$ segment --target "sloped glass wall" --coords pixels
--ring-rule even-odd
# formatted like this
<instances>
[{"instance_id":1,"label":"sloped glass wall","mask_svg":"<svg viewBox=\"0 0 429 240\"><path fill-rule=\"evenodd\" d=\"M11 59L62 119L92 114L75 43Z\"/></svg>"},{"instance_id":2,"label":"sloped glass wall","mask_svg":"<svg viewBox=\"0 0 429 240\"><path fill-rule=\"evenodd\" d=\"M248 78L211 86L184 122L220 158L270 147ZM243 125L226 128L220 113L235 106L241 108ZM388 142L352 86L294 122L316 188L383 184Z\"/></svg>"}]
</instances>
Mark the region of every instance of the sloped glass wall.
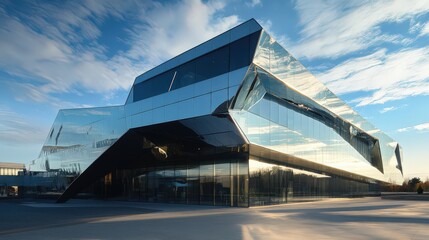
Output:
<instances>
[{"instance_id":1,"label":"sloped glass wall","mask_svg":"<svg viewBox=\"0 0 429 240\"><path fill-rule=\"evenodd\" d=\"M35 172L45 172L45 175L56 176L58 180L52 183L52 187L51 191L64 191L73 180L83 172L102 154L112 145L125 133L126 129L124 110L123 106L107 107L80 109L76 109L60 110L49 133L38 158L34 160L29 166L29 170Z\"/></svg>"},{"instance_id":2,"label":"sloped glass wall","mask_svg":"<svg viewBox=\"0 0 429 240\"><path fill-rule=\"evenodd\" d=\"M378 148L381 153L372 153L380 155L379 163L375 164L384 175L380 178L376 178L384 181L401 183L403 179L401 159L397 158L402 154L395 154L395 150L398 143L375 127L356 112L333 93L321 82L313 75L296 59L265 31L262 31L253 62L256 66L260 67L269 73L292 89L311 99L341 118L355 126L355 129L360 129L367 134L378 140Z\"/></svg>"}]
</instances>

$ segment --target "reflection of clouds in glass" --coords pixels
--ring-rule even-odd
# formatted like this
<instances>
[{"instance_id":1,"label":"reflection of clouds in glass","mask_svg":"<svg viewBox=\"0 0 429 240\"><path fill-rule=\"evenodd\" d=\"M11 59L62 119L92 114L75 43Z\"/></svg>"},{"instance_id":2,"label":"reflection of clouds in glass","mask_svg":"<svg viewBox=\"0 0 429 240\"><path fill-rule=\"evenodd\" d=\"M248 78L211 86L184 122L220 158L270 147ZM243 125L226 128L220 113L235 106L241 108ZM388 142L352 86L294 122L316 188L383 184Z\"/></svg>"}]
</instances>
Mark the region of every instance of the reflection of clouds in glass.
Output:
<instances>
[{"instance_id":1,"label":"reflection of clouds in glass","mask_svg":"<svg viewBox=\"0 0 429 240\"><path fill-rule=\"evenodd\" d=\"M258 81L257 79L255 85L253 88L249 93L248 96L245 101L243 109L247 110L250 109L260 101L266 93L266 91L258 79Z\"/></svg>"},{"instance_id":2,"label":"reflection of clouds in glass","mask_svg":"<svg viewBox=\"0 0 429 240\"><path fill-rule=\"evenodd\" d=\"M272 41L270 35L263 31L261 38L254 60L254 63L259 66L270 71L275 76L281 80L290 87L311 98L321 105L348 121L365 130L372 130L375 128L363 119L356 118L358 115L351 107L347 105L327 88L323 83L318 80L298 61L283 48L279 43Z\"/></svg>"},{"instance_id":3,"label":"reflection of clouds in glass","mask_svg":"<svg viewBox=\"0 0 429 240\"><path fill-rule=\"evenodd\" d=\"M311 156L306 153L313 153L314 151L318 151L322 150L322 148L326 147L326 144L317 141L313 141L308 143L294 144L286 144L282 145L274 144L270 146L270 148L277 151L299 156Z\"/></svg>"},{"instance_id":4,"label":"reflection of clouds in glass","mask_svg":"<svg viewBox=\"0 0 429 240\"><path fill-rule=\"evenodd\" d=\"M272 171L276 169L278 169L284 171L288 171L293 172L294 175L301 175L299 174L310 176L317 178L329 178L331 177L323 174L320 174L299 169L287 167L280 165L265 163L251 158L250 160L249 158L249 170L251 174L254 173Z\"/></svg>"},{"instance_id":5,"label":"reflection of clouds in glass","mask_svg":"<svg viewBox=\"0 0 429 240\"><path fill-rule=\"evenodd\" d=\"M75 173L79 173L83 171L95 160L125 132L126 125L124 115L123 106L109 107L86 109L74 109L60 110L54 122L52 135L57 137L48 137L45 142L39 157L30 165L30 169L35 170L61 170Z\"/></svg>"},{"instance_id":6,"label":"reflection of clouds in glass","mask_svg":"<svg viewBox=\"0 0 429 240\"><path fill-rule=\"evenodd\" d=\"M367 133L372 135L373 134L381 132L381 130L377 129L373 129L375 130L371 130L367 131Z\"/></svg>"},{"instance_id":7,"label":"reflection of clouds in glass","mask_svg":"<svg viewBox=\"0 0 429 240\"><path fill-rule=\"evenodd\" d=\"M384 177L382 173L377 170L377 169L363 162L355 161L357 162L351 162L346 161L342 162L338 162L332 163L329 162L324 164L339 169L343 169L347 171L358 173L364 175L369 176L375 179L384 179Z\"/></svg>"},{"instance_id":8,"label":"reflection of clouds in glass","mask_svg":"<svg viewBox=\"0 0 429 240\"><path fill-rule=\"evenodd\" d=\"M313 137L308 136L304 136L302 130L296 130L291 126L286 127L275 123L250 112L242 111L240 112L232 112L232 114L251 143L258 145L283 153L305 159L311 161L351 172L367 173L371 176L378 179L383 179L383 175L365 159L349 144L337 134L333 132L329 138L322 141ZM330 127L328 130L333 131Z\"/></svg>"},{"instance_id":9,"label":"reflection of clouds in glass","mask_svg":"<svg viewBox=\"0 0 429 240\"><path fill-rule=\"evenodd\" d=\"M326 97L323 101L327 108L331 110L333 112L351 122L353 121L353 119L346 115L357 115L354 110L353 110L340 99L335 96L331 93L326 93Z\"/></svg>"},{"instance_id":10,"label":"reflection of clouds in glass","mask_svg":"<svg viewBox=\"0 0 429 240\"><path fill-rule=\"evenodd\" d=\"M396 168L390 167L390 160L394 155L395 148L387 144L394 141L390 137L386 135L358 114L348 105L334 94L321 82L317 79L300 63L279 44L270 37L270 35L263 30L253 63L259 67L268 71L284 83L287 87L307 96L336 115L351 123L374 137L380 140L380 150L382 154L382 158L385 166L384 171L386 173L386 181L393 176L394 178L398 176ZM280 143L281 141L267 137L253 136L254 139L262 140ZM328 140L330 146L342 141L334 138ZM343 152L349 151L356 152L348 147L341 147ZM406 131L412 128L404 128L399 131ZM327 151L339 151L334 149L324 149ZM300 133L303 129L295 129ZM367 164L366 160L363 164ZM340 155L347 158L347 156Z\"/></svg>"},{"instance_id":11,"label":"reflection of clouds in glass","mask_svg":"<svg viewBox=\"0 0 429 240\"><path fill-rule=\"evenodd\" d=\"M103 111L91 109L89 109L87 110L88 114L95 115L109 116L113 114L112 113L107 111Z\"/></svg>"},{"instance_id":12,"label":"reflection of clouds in glass","mask_svg":"<svg viewBox=\"0 0 429 240\"><path fill-rule=\"evenodd\" d=\"M273 125L271 126L264 126L260 127L258 126L248 127L246 132L250 135L259 134L270 134L276 132L286 132L291 131L277 125Z\"/></svg>"}]
</instances>

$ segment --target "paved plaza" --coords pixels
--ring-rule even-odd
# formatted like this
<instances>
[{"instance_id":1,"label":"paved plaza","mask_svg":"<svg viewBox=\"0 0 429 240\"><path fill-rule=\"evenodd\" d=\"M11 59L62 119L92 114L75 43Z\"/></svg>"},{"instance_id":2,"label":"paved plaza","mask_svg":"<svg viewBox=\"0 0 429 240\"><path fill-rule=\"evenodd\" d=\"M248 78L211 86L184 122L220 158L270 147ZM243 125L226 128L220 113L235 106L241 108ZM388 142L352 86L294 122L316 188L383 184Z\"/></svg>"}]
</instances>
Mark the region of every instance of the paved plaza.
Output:
<instances>
[{"instance_id":1,"label":"paved plaza","mask_svg":"<svg viewBox=\"0 0 429 240\"><path fill-rule=\"evenodd\" d=\"M325 239L429 239L429 201L388 200L377 197L352 199L334 199L322 201L253 208L234 208L180 205L84 200L73 200L65 204L57 204L48 201L0 200L0 239L205 239Z\"/></svg>"}]
</instances>

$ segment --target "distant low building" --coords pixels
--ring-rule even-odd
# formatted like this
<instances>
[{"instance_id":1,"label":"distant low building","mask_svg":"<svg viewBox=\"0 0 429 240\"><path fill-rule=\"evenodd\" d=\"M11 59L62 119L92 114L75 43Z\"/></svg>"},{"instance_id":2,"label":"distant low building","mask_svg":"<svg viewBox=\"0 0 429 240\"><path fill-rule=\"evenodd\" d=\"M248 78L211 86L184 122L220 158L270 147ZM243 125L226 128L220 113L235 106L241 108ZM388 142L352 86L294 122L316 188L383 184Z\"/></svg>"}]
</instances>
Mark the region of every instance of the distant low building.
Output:
<instances>
[{"instance_id":1,"label":"distant low building","mask_svg":"<svg viewBox=\"0 0 429 240\"><path fill-rule=\"evenodd\" d=\"M19 163L12 163L0 162L0 197L15 196L17 195L18 191L18 186L15 186L14 182L16 182L17 181L12 181L9 179L13 176L18 176L20 171L21 172L25 171L25 164Z\"/></svg>"},{"instance_id":2,"label":"distant low building","mask_svg":"<svg viewBox=\"0 0 429 240\"><path fill-rule=\"evenodd\" d=\"M10 175L14 176L18 175L19 172L24 170L25 168L25 164L19 163L14 163L0 162L0 176L8 175L9 177Z\"/></svg>"}]
</instances>

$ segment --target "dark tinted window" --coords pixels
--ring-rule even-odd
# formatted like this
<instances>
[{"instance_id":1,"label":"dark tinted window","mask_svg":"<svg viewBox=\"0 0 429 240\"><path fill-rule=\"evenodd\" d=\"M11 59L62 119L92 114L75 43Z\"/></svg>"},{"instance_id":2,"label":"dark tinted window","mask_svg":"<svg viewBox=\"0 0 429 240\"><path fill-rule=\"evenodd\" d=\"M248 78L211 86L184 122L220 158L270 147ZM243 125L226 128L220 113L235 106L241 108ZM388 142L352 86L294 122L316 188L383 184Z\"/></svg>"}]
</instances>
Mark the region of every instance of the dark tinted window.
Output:
<instances>
[{"instance_id":1,"label":"dark tinted window","mask_svg":"<svg viewBox=\"0 0 429 240\"><path fill-rule=\"evenodd\" d=\"M174 73L173 69L169 71L156 76L153 78L143 82L139 83L134 86L134 90L133 95L134 101L138 101L144 99L161 94L162 93L167 92L174 74Z\"/></svg>"},{"instance_id":2,"label":"dark tinted window","mask_svg":"<svg viewBox=\"0 0 429 240\"><path fill-rule=\"evenodd\" d=\"M197 82L214 77L220 75L229 71L229 47L228 45L200 57L196 61L196 80Z\"/></svg>"},{"instance_id":3,"label":"dark tinted window","mask_svg":"<svg viewBox=\"0 0 429 240\"><path fill-rule=\"evenodd\" d=\"M177 71L175 79L171 90L177 89L183 87L190 85L196 82L195 75L195 65L196 67L195 61L193 61L183 64L177 68Z\"/></svg>"},{"instance_id":4,"label":"dark tinted window","mask_svg":"<svg viewBox=\"0 0 429 240\"><path fill-rule=\"evenodd\" d=\"M249 65L253 57L259 37L261 31L259 31L237 40L227 45L181 65L175 68L143 82L139 83L134 86L134 102L160 94L168 91L170 87L171 82L174 76L174 81L171 90L187 86L197 82L205 80Z\"/></svg>"},{"instance_id":5,"label":"dark tinted window","mask_svg":"<svg viewBox=\"0 0 429 240\"><path fill-rule=\"evenodd\" d=\"M226 46L221 48L213 52L212 60L211 65L212 66L211 73L212 75L209 77L214 77L225 73L229 71L229 45Z\"/></svg>"},{"instance_id":6,"label":"dark tinted window","mask_svg":"<svg viewBox=\"0 0 429 240\"><path fill-rule=\"evenodd\" d=\"M246 37L231 43L230 46L230 68L235 70L245 66L249 64L249 58L250 60L249 53L249 39L250 38Z\"/></svg>"},{"instance_id":7,"label":"dark tinted window","mask_svg":"<svg viewBox=\"0 0 429 240\"><path fill-rule=\"evenodd\" d=\"M254 33L249 36L250 37L249 42L249 60L249 65L252 60L253 60L254 54L255 53L258 42L259 41L260 31Z\"/></svg>"},{"instance_id":8,"label":"dark tinted window","mask_svg":"<svg viewBox=\"0 0 429 240\"><path fill-rule=\"evenodd\" d=\"M230 70L232 71L249 65L252 60L256 47L257 43L259 39L260 32L256 32L248 36L235 41L230 44Z\"/></svg>"}]
</instances>

